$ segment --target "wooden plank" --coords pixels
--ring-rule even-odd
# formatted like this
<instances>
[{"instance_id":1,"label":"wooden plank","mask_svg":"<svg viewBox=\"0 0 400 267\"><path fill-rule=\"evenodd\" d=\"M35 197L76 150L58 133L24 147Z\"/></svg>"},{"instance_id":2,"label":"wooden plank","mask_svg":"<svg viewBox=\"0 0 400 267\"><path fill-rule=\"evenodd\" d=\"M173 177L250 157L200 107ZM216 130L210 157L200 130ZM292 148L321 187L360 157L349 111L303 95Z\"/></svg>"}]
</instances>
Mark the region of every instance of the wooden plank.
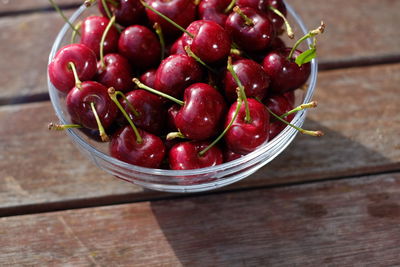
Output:
<instances>
[{"instance_id":1,"label":"wooden plank","mask_svg":"<svg viewBox=\"0 0 400 267\"><path fill-rule=\"evenodd\" d=\"M384 0L379 2L374 0L356 1L351 6L344 0L334 0L326 3L315 0L304 1L298 0L291 0L290 2L304 19L307 26L312 27L318 25L321 18L325 20L328 26L325 34L319 40L319 57L322 68L355 65L365 65L373 63L400 61L400 52L399 48L400 36L397 32L397 28L392 26L400 24L400 17L397 12L400 8L400 1ZM0 103L28 101L42 96L47 92L46 77L47 55L58 31L63 23L61 18L53 12L46 12L20 16L0 17L0 47L2 51L2 61L8 63L0 65L0 81L3 87L8 89L0 91ZM38 5L44 1L8 1L8 5L19 6L18 2L22 2L26 5ZM343 7L340 12L331 12L338 7ZM337 23L351 21L351 27L346 23ZM22 79L20 73L24 74Z\"/></svg>"},{"instance_id":2,"label":"wooden plank","mask_svg":"<svg viewBox=\"0 0 400 267\"><path fill-rule=\"evenodd\" d=\"M293 143L282 155L253 175L239 183L232 185L229 189L289 183L360 174L376 173L400 169L400 117L395 115L400 113L398 86L400 82L400 64L374 67L331 71L321 73L315 97L320 103L319 109L310 111L305 128L325 130L326 136L319 138L304 136L298 136ZM145 190L118 180L102 172L81 155L64 133L47 132L46 123L56 120L50 102L41 103L0 107L0 125L8 125L0 128L0 179L5 182L0 183L0 215L37 211L115 203L165 196L161 193Z\"/></svg>"},{"instance_id":3,"label":"wooden plank","mask_svg":"<svg viewBox=\"0 0 400 267\"><path fill-rule=\"evenodd\" d=\"M49 0L37 0L33 1L19 0L2 0L0 3L0 15L18 14L18 12L28 12L44 10L51 10L52 8L50 4L49 5ZM80 0L54 0L61 8L66 7L75 7L84 2Z\"/></svg>"},{"instance_id":4,"label":"wooden plank","mask_svg":"<svg viewBox=\"0 0 400 267\"><path fill-rule=\"evenodd\" d=\"M50 266L67 264L75 266L270 266L392 266L400 264L400 231L398 225L400 217L400 173L288 187L194 197L166 201L148 202L23 216L0 218L1 236L0 265L42 265Z\"/></svg>"}]
</instances>

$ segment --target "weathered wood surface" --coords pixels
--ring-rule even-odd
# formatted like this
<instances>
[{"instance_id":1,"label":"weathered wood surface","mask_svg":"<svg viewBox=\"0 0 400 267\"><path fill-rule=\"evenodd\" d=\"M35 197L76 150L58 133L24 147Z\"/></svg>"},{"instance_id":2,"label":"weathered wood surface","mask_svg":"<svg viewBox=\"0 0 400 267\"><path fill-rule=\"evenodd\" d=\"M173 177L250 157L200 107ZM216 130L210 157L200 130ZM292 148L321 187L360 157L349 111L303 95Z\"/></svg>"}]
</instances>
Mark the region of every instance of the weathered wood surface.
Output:
<instances>
[{"instance_id":1,"label":"weathered wood surface","mask_svg":"<svg viewBox=\"0 0 400 267\"><path fill-rule=\"evenodd\" d=\"M298 136L292 145L271 163L250 177L227 188L243 188L305 181L360 174L376 173L393 170L400 170L400 115L399 96L398 84L400 84L400 64L321 72L315 99L321 103L318 108L309 112L309 117L305 127L324 130L327 135L321 138ZM46 131L47 122L55 120L55 116L49 101L31 104L4 106L0 108L0 149L0 180L0 215L35 211L115 203L166 196L158 192L146 191L136 186L118 180L96 168L89 160L85 159L72 144L66 133Z\"/></svg>"},{"instance_id":2,"label":"weathered wood surface","mask_svg":"<svg viewBox=\"0 0 400 267\"><path fill-rule=\"evenodd\" d=\"M400 61L400 52L399 48L400 38L397 27L400 22L400 17L397 12L400 8L400 1L387 0L377 1L373 0L361 1L352 1L359 3L349 5L348 1L342 0L335 0L323 2L315 0L288 0L303 18L309 28L318 26L320 18L325 20L328 26L325 34L319 38L319 55L321 67L326 68L342 66L370 64L374 62L387 62ZM8 16L0 18L0 41L2 52L2 61L8 64L0 64L0 82L5 90L0 90L0 103L9 103L44 97L47 91L46 74L47 56L58 31L63 23L62 19L54 12L28 14L23 16ZM42 7L46 1L42 0L38 1L10 0L7 5L0 4L2 10L6 7L15 8ZM66 2L82 2L70 0ZM340 7L340 11L335 12L331 10L338 10ZM67 11L69 15L72 10Z\"/></svg>"},{"instance_id":3,"label":"weathered wood surface","mask_svg":"<svg viewBox=\"0 0 400 267\"><path fill-rule=\"evenodd\" d=\"M38 11L51 10L52 8L50 4L49 5L49 0L11 0L2 0L0 3L0 15L12 15L20 13L24 13ZM54 0L61 8L66 8L75 7L84 2L83 1L77 0Z\"/></svg>"},{"instance_id":4,"label":"weathered wood surface","mask_svg":"<svg viewBox=\"0 0 400 267\"><path fill-rule=\"evenodd\" d=\"M73 266L368 266L397 266L400 262L400 231L398 223L400 219L400 173L369 177L280 188L221 194L164 201L149 202L12 217L0 218L0 226L2 245L0 249L0 265L33 265L50 266L66 264Z\"/></svg>"}]
</instances>

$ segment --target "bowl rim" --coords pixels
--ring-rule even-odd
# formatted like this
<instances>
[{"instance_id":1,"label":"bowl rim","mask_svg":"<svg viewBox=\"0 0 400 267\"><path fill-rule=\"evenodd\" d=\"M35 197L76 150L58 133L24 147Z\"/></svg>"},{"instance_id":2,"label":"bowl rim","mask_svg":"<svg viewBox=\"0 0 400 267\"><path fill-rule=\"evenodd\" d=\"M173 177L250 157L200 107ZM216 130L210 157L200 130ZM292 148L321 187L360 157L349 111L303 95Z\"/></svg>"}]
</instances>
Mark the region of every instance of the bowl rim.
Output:
<instances>
[{"instance_id":1,"label":"bowl rim","mask_svg":"<svg viewBox=\"0 0 400 267\"><path fill-rule=\"evenodd\" d=\"M205 175L211 173L215 173L236 167L259 157L278 144L286 138L290 134L291 126L286 126L276 137L260 146L254 151L237 159L214 166L204 168L188 170L172 170L149 168L133 165L119 160L111 156L100 151L95 147L87 142L79 135L75 129L67 129L67 133L70 138L77 143L84 149L103 160L112 164L126 169L131 172L137 172L150 175L155 175L168 177L172 176L177 177L199 175ZM58 97L59 91L52 85L47 71L48 88L51 102L58 118L63 125L69 123L65 117L61 108L60 98ZM307 103L311 101L317 81L318 66L318 62L315 57L311 62L311 71L308 86L302 103ZM70 28L66 22L55 39L50 53L48 62L49 64L57 52L65 35ZM299 26L304 35L309 31L300 17L288 3L284 1L288 12L293 18ZM307 109L297 112L291 123L296 126L301 127L307 113ZM87 8L85 5L81 5L72 15L69 19L73 24L78 18ZM311 45L311 40L307 38L307 45Z\"/></svg>"}]
</instances>

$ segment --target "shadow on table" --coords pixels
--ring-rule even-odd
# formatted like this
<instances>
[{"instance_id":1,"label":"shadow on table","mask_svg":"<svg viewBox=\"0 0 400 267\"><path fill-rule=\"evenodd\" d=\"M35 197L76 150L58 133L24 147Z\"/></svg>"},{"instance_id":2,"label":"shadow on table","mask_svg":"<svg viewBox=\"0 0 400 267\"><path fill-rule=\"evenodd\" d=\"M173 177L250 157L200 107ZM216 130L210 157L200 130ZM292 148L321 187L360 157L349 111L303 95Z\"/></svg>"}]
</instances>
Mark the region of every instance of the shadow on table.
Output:
<instances>
[{"instance_id":1,"label":"shadow on table","mask_svg":"<svg viewBox=\"0 0 400 267\"><path fill-rule=\"evenodd\" d=\"M208 264L212 265L232 263L232 259L242 259L236 265L244 265L252 262L251 256L263 259L262 247L269 245L261 243L270 239L279 244L276 235L270 236L262 229L273 227L280 228L279 223L270 224L269 219L275 221L280 212L272 213L266 204L270 200L268 196L273 190L252 190L241 193L237 193L197 196L177 200L151 202L151 208L158 223L176 256L183 265L195 265L200 259L203 266ZM369 174L385 170L400 169L399 164L351 139L347 138L335 131L322 127L319 123L307 120L306 127L312 129L319 129L324 131L326 135L321 139L305 136L298 136L290 147L271 163L250 177L221 190L257 187L263 186L315 180L360 174ZM311 205L311 215L324 216L325 212L315 211L316 206Z\"/></svg>"}]
</instances>

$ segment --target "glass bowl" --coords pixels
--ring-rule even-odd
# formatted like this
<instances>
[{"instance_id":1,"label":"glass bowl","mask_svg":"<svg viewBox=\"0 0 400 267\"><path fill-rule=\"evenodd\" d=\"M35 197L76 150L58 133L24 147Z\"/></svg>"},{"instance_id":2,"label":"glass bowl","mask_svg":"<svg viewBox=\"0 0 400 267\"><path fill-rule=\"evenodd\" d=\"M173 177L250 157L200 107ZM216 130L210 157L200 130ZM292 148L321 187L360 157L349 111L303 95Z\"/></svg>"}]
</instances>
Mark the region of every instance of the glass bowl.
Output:
<instances>
[{"instance_id":1,"label":"glass bowl","mask_svg":"<svg viewBox=\"0 0 400 267\"><path fill-rule=\"evenodd\" d=\"M119 178L146 188L155 190L179 193L206 191L222 187L248 177L279 155L293 141L298 131L288 126L273 139L265 143L251 153L240 158L220 165L200 169L180 171L148 168L132 165L113 158L108 153L108 144L100 143L92 140L80 131L75 129L68 129L67 133L79 150L100 168ZM65 95L56 90L48 78L48 86L51 101L57 116L62 124L70 124L70 117L66 109L65 100ZM316 58L311 63L311 74L307 84L307 88L303 90L296 90L296 105L310 102L316 85L318 67ZM59 33L52 47L49 58L49 63L59 49L70 42L71 30L66 23ZM301 19L295 12L291 6L286 3L289 20L296 33L297 37L307 33L308 31ZM88 8L82 5L70 18L71 23L98 12L96 6ZM305 121L307 110L297 112L291 123L300 128ZM308 43L303 44L303 48L312 42L307 39Z\"/></svg>"}]
</instances>

